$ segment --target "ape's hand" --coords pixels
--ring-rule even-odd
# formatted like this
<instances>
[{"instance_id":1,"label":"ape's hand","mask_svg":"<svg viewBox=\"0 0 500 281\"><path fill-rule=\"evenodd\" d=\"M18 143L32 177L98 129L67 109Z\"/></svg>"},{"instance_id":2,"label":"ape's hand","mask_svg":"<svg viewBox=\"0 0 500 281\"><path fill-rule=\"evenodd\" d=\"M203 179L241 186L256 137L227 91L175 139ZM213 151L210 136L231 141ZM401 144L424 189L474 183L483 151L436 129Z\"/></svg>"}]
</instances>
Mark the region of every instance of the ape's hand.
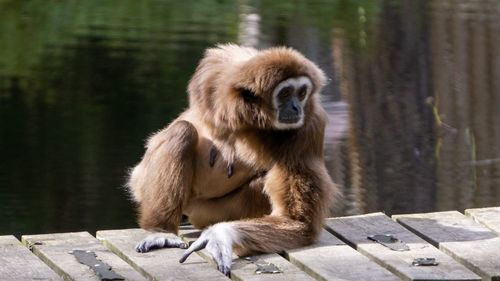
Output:
<instances>
[{"instance_id":1,"label":"ape's hand","mask_svg":"<svg viewBox=\"0 0 500 281\"><path fill-rule=\"evenodd\" d=\"M218 270L227 276L230 276L230 271L232 259L232 253L233 243L237 241L237 233L234 229L233 226L228 223L219 223L205 230L197 240L188 248L179 261L182 264L194 251L198 251L206 248L207 251L216 264Z\"/></svg>"}]
</instances>

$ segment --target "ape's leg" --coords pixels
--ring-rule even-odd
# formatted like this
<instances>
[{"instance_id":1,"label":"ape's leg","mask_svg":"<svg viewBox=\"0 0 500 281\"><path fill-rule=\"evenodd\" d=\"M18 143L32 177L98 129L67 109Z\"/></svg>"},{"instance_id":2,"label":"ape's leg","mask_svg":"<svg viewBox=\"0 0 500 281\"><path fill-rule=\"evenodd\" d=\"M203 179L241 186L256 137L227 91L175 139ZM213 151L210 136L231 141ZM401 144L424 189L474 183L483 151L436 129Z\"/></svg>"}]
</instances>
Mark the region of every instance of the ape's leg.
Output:
<instances>
[{"instance_id":1,"label":"ape's leg","mask_svg":"<svg viewBox=\"0 0 500 281\"><path fill-rule=\"evenodd\" d=\"M193 225L198 228L204 228L208 226L219 222L236 220L246 218L251 218L260 217L271 212L271 207L269 197L263 192L264 180L264 176L258 176L237 189L221 197L212 199L195 199L189 202L188 206L184 211Z\"/></svg>"},{"instance_id":2,"label":"ape's leg","mask_svg":"<svg viewBox=\"0 0 500 281\"><path fill-rule=\"evenodd\" d=\"M130 177L129 186L139 204L139 223L142 228L147 230L176 233L182 217L182 208L189 196L193 175L193 171L198 134L194 126L186 121L176 121L165 129L157 133L150 138L147 145L147 150L141 162L134 169ZM136 250L140 252L146 252L154 248L173 247L183 247L187 245L179 240L173 240L159 234L155 234L142 241L137 245Z\"/></svg>"}]
</instances>

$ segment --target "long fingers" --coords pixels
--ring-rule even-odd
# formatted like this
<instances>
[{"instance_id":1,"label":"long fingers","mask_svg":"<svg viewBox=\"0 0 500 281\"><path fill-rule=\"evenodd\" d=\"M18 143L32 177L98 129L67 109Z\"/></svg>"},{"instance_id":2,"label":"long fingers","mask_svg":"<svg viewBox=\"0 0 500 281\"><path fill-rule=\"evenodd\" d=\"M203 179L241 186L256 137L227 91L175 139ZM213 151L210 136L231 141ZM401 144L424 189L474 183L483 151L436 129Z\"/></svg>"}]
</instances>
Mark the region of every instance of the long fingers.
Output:
<instances>
[{"instance_id":1,"label":"long fingers","mask_svg":"<svg viewBox=\"0 0 500 281\"><path fill-rule=\"evenodd\" d=\"M200 236L184 253L178 262L182 263L195 251L203 250L205 247L207 252L217 265L217 269L226 276L230 276L230 272L232 260L232 252L233 240L235 235L231 225L225 224L217 224L206 230Z\"/></svg>"},{"instance_id":2,"label":"long fingers","mask_svg":"<svg viewBox=\"0 0 500 281\"><path fill-rule=\"evenodd\" d=\"M230 266L222 265L218 265L217 267L218 271L219 271L225 275L226 276L230 278L231 276Z\"/></svg>"},{"instance_id":3,"label":"long fingers","mask_svg":"<svg viewBox=\"0 0 500 281\"><path fill-rule=\"evenodd\" d=\"M208 242L208 239L202 239L202 237L201 237L193 243L184 253L178 262L183 263L193 252L201 250L205 248Z\"/></svg>"},{"instance_id":4,"label":"long fingers","mask_svg":"<svg viewBox=\"0 0 500 281\"><path fill-rule=\"evenodd\" d=\"M231 254L227 255L228 254L225 254L223 250L217 247L214 251L210 251L208 252L212 255L213 259L217 265L217 269L222 273L228 277L230 277L230 270L231 266L232 258Z\"/></svg>"}]
</instances>

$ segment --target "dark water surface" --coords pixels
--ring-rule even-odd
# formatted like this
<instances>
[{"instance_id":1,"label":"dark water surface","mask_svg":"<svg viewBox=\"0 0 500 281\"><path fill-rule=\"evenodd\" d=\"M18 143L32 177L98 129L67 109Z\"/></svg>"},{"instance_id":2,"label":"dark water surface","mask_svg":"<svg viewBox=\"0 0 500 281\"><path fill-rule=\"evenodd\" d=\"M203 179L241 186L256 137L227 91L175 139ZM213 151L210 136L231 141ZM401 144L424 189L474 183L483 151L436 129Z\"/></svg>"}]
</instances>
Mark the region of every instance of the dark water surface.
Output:
<instances>
[{"instance_id":1,"label":"dark water surface","mask_svg":"<svg viewBox=\"0 0 500 281\"><path fill-rule=\"evenodd\" d=\"M308 1L242 1L90 0L84 1L0 0L0 234L22 234L135 227L135 216L133 207L122 188L127 170L141 158L144 140L150 133L163 127L186 106L186 85L204 49L219 42L237 42L262 48L275 45L293 46L320 65L331 79L323 94L324 104L331 116L325 143L327 164L332 176L344 193L344 202L335 209L335 214L355 214L380 210L390 214L500 205L500 0L371 1L322 0Z\"/></svg>"}]
</instances>

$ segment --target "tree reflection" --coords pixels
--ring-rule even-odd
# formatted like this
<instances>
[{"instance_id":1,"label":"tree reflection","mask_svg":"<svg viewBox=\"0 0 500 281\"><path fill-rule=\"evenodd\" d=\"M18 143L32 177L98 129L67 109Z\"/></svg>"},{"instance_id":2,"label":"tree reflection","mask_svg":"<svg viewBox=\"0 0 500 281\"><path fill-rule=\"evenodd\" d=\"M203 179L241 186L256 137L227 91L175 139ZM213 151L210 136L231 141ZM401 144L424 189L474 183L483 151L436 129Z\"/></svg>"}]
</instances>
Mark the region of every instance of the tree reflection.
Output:
<instances>
[{"instance_id":1,"label":"tree reflection","mask_svg":"<svg viewBox=\"0 0 500 281\"><path fill-rule=\"evenodd\" d=\"M333 208L335 214L355 214L372 211L400 213L467 208L500 204L500 97L500 45L497 38L500 31L500 1L455 0L397 1L393 0L235 1L153 1L113 0L25 1L3 0L0 5L0 202L2 234L66 231L135 226L133 207L122 188L128 168L137 162L143 153L143 140L152 132L168 124L186 105L186 85L205 48L220 42L236 42L260 48L277 45L293 46L320 65L330 79L321 96L330 117L325 142L325 158L332 176L344 193L344 203Z\"/></svg>"}]
</instances>

